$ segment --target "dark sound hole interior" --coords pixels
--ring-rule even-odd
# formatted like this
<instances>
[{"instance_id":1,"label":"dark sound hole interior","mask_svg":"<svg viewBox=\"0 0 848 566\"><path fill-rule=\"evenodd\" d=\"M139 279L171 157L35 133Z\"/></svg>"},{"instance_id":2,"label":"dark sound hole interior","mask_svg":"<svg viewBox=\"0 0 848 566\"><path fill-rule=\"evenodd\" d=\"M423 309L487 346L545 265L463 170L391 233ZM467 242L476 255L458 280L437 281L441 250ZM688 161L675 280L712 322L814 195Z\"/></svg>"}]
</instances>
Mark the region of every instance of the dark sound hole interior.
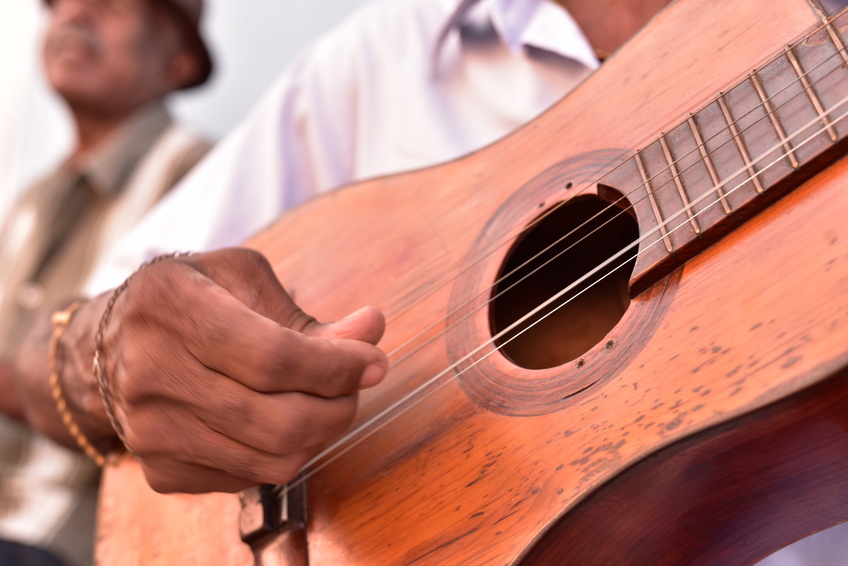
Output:
<instances>
[{"instance_id":1,"label":"dark sound hole interior","mask_svg":"<svg viewBox=\"0 0 848 566\"><path fill-rule=\"evenodd\" d=\"M609 262L615 255L638 239L637 222L631 215L591 194L575 198L550 212L518 240L502 268L493 295L491 322L495 337L504 332L496 341L503 353L517 365L530 369L554 367L579 357L602 340L621 318L629 305L628 282L635 263L636 244ZM565 293L539 312L509 331L503 332L528 313L566 289Z\"/></svg>"}]
</instances>

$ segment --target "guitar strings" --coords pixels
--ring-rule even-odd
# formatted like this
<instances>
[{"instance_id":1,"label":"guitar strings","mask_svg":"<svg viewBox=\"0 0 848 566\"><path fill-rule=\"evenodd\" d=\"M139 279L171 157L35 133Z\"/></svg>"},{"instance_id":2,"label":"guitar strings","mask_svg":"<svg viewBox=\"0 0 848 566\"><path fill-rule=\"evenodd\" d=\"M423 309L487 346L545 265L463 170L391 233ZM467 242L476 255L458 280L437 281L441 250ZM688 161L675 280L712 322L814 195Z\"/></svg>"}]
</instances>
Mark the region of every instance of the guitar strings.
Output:
<instances>
[{"instance_id":1,"label":"guitar strings","mask_svg":"<svg viewBox=\"0 0 848 566\"><path fill-rule=\"evenodd\" d=\"M812 125L819 121L823 118L823 116L819 116L803 127L790 138L792 138L796 137L798 133L807 129ZM810 140L823 131L825 130L823 129L818 132L817 132L812 136L811 136L801 144L798 145L790 151L797 151L798 148L805 144ZM757 175L762 174L762 172L769 168L773 165L778 162L786 156L787 155L782 155L777 159L770 164L765 168L764 167L761 171L757 173ZM556 300L556 298L561 295L558 295L547 301L537 309L536 308L533 312L537 312L542 308L546 307L551 301ZM325 454L333 449L336 445L333 445L333 446L326 450L327 451L322 452L322 454L313 459L311 463L321 458L322 455ZM773 152L775 150L779 150L781 146L774 146L776 147L771 150L767 152L757 160L757 162L760 160L766 155ZM834 107L830 109L826 112L823 114L827 114L831 112L843 104L844 100L843 100ZM697 203L708 195L710 193L705 193L702 197L690 204L690 207ZM369 424L367 423L363 423L365 424L352 431L351 435L355 434L365 426ZM735 177L741 173L745 173L745 168L742 168L742 169L730 177L731 178ZM844 118L844 114L843 116L841 116L836 120L831 122L831 126ZM729 194L737 189L744 184L748 180L744 181L739 185L731 191L727 194ZM682 226L685 225L685 221L676 227L675 227L673 231L676 230ZM678 216L684 212L684 210L682 210L673 216L671 218ZM720 187L727 182L725 180L725 182L716 187L715 190L718 190L719 186ZM340 444L344 443L346 439L342 439L339 443ZM386 411L391 411L393 407L389 407ZM503 332L506 332L512 329L512 327L507 329ZM655 228L651 233L655 232L659 227ZM309 463L306 467L307 469L310 468L310 467ZM534 313L530 313L529 312L527 316L529 316ZM709 205L710 206L711 206L716 203L715 202ZM381 417L378 414L376 418L377 418ZM700 212L699 211L696 215L700 214ZM518 323L522 322L521 320L517 322ZM484 345L480 347L484 347L486 345ZM449 369L444 371L449 371L450 367ZM527 319L522 319L522 320L526 320ZM446 372L441 372L444 373Z\"/></svg>"},{"instance_id":2,"label":"guitar strings","mask_svg":"<svg viewBox=\"0 0 848 566\"><path fill-rule=\"evenodd\" d=\"M502 240L493 242L488 250L482 250L476 259L466 263L453 275L447 274L441 283L437 283L432 286L422 295L417 297L411 298L409 303L399 311L390 315L389 320L394 320L394 319L415 306L445 286L450 283L484 259L499 249L513 238L517 234L506 234ZM845 50L843 47L814 67L806 71L792 82L765 99L761 105L753 108L733 121L734 125L738 126L738 122L748 116L759 108L765 108L766 102L772 102L774 97L780 94L792 86L796 86L811 73L825 63L838 55L845 55ZM789 50L818 33L825 29L842 14L837 14L826 20L815 29L788 46ZM565 203L559 203L535 219L521 230L527 230L554 212ZM680 158L648 179L648 183L656 177L656 176L668 171L672 165L678 165L681 160L699 149L697 145L696 148L680 156ZM726 129L718 132L713 136L704 140L703 146L716 137L729 130L730 126ZM624 195L609 205L609 209L617 205L622 199L626 201L629 195ZM737 136L732 134L730 139L716 148L717 151L726 144L732 143ZM760 69L764 68L769 64L775 61L780 55L774 55ZM792 96L784 104L791 102L795 97L804 94L803 88L800 92ZM753 126L762 120L768 118L770 113L767 112L765 116L754 122L751 126ZM839 68L841 65L837 63L837 66L831 69L827 74ZM592 221L595 217L585 220L584 225ZM645 185L639 185L631 193L636 191ZM781 104L773 109L775 111L781 107ZM604 211L600 211L596 216L603 214ZM579 230L582 225L574 229L573 231ZM439 325L438 321L431 326ZM707 155L711 155L714 153L709 151ZM712 103L712 99L705 107ZM425 329L422 333L426 332L429 329ZM519 269L523 266L519 266L515 269ZM746 131L742 130L739 135ZM531 257L528 262L533 261ZM681 173L685 171L689 169L684 169ZM410 340L415 340L415 336ZM567 235L562 238L569 237Z\"/></svg>"},{"instance_id":3,"label":"guitar strings","mask_svg":"<svg viewBox=\"0 0 848 566\"><path fill-rule=\"evenodd\" d=\"M461 275L473 267L500 248L515 237L517 233L511 233L503 236L502 240L493 242L488 250L482 250L476 259L466 263L452 276L448 275L439 283L434 284L430 289L421 296L411 299L409 303L398 311L389 316L388 320L393 320L426 299L437 291L455 280ZM837 49L836 52L814 67L806 71L800 76L784 87L765 99L759 107L753 108L741 116L734 120L734 124L738 126L738 122L748 116L758 108L764 108L766 102L772 102L774 97L780 94L792 86L796 86L813 71L837 55L845 55L845 48L841 49ZM825 21L817 27L793 43L789 44L788 48L791 49L818 33L825 29L842 14L836 14ZM559 203L535 219L529 224L518 231L518 234L532 227L554 212L565 203ZM681 160L698 150L698 146L696 148L686 153L653 176L648 178L648 183L656 177L656 176L668 171L672 165L678 165ZM702 145L706 146L707 142L711 141L716 137L729 130L730 126L728 124L728 128L717 133L713 136L704 140ZM629 195L623 195L610 204L610 208L617 205L622 200L626 201ZM761 67L762 69L778 58L780 54L771 56L766 64ZM717 147L716 150L728 143L732 143L737 136L732 135L731 139ZM792 96L786 103L788 103L796 96L803 94L804 90ZM762 120L768 118L769 112L764 117L757 120L752 126ZM634 193L645 184L636 187L630 194ZM595 217L585 220L584 224L591 222ZM839 68L839 64L827 73ZM597 216L603 214L604 210L594 215ZM573 231L579 230L582 225L574 229ZM712 103L712 100L703 107L705 107ZM780 105L774 109L775 110L780 109ZM521 269L521 265L515 269ZM531 262L533 258L526 261ZM712 155L713 151L707 154ZM567 235L562 238L569 237ZM415 340L414 336L411 340Z\"/></svg>"},{"instance_id":4,"label":"guitar strings","mask_svg":"<svg viewBox=\"0 0 848 566\"><path fill-rule=\"evenodd\" d=\"M289 484L277 486L276 493L284 493L300 485L336 459L377 432L412 406L402 408L403 405L414 399L416 404L435 392L481 362L500 349L504 345L518 336L512 337L500 347L496 347L463 369L449 380L441 380L446 374L471 358L500 337L497 336L483 344L454 364L440 372L435 376L388 407L379 414L356 428L347 435L315 457L304 467L301 477ZM787 154L782 154L764 167L758 173L743 180L727 193L731 194L758 175L767 170L785 158ZM568 290L563 290L538 307L522 321L516 321L516 325L526 321L526 318L538 312L563 295ZM826 130L823 127L797 145L796 149L804 145ZM639 252L624 260L619 266L612 269L601 278L605 277L620 267L638 256ZM563 303L545 314L536 324L567 303ZM846 111L830 124L835 125L848 116ZM829 110L831 111L848 102L848 96ZM438 387L433 388L422 397L417 396L426 389L435 385ZM605 264L620 256L627 249L634 247L631 245L609 260ZM688 223L688 219L673 228L672 232ZM511 327L504 330L501 334L515 329ZM658 244L659 240L648 245L648 247ZM809 123L800 130L809 129ZM401 408L399 413L389 415ZM379 425L368 430L364 430L374 425ZM700 215L703 210L694 214ZM595 269L597 272L603 265ZM358 438L352 438L362 433ZM707 206L714 206L715 202ZM328 459L320 463L323 458Z\"/></svg>"},{"instance_id":5,"label":"guitar strings","mask_svg":"<svg viewBox=\"0 0 848 566\"><path fill-rule=\"evenodd\" d=\"M699 150L697 145L695 148L685 153L642 183L629 193L620 197L573 229L516 267L512 271L501 276L489 286L459 305L443 319L435 321L401 344L387 354L391 359L405 349L412 346L425 335L441 324L449 317L468 306L482 295L491 291L517 272L532 262L538 260L552 249L603 214L612 209L616 209L616 215L601 224L519 279L489 298L487 302L483 303L430 338L402 358L395 361L391 367L395 367L409 357L413 356L422 348L462 322L547 265L612 222L619 216L626 213L619 204L623 201L633 207L648 198L647 194L651 189L645 186L661 174L669 172L672 166L677 165L686 157ZM401 313L418 304L437 291L453 281L468 270L502 247L503 243L496 242L489 250L483 250L476 259L464 265L460 271L452 276L445 277L442 282L431 287L426 294L413 300L403 309ZM735 118L734 125L759 109L766 110L766 114L756 120L746 129L740 129L738 134L731 134L730 139L706 154L711 156L717 151L765 120L770 119L764 103ZM553 207L524 227L519 232L529 229L566 203L564 202ZM806 71L802 76L806 76L815 71L844 51L838 50L820 63ZM801 80L800 76L766 99L770 101L793 86L797 86ZM803 89L780 104L774 107L773 112L792 102L796 97L803 96L805 91ZM721 134L730 132L729 126L703 141L704 146ZM645 196L631 202L629 197L644 187L646 191ZM833 72L843 65L837 61L837 65L829 69L819 81L829 76ZM678 177L697 165L700 161L678 171ZM673 182L673 178L653 189L659 190ZM744 172L744 168L726 179L725 183L731 180L737 175ZM508 234L503 240L511 241L515 234ZM822 30L823 26L807 35L804 39ZM397 314L389 319L393 321ZM715 102L711 100L706 106ZM681 211L689 210L684 207ZM585 193L581 191L577 195Z\"/></svg>"},{"instance_id":6,"label":"guitar strings","mask_svg":"<svg viewBox=\"0 0 848 566\"><path fill-rule=\"evenodd\" d=\"M817 68L824 64L824 62L835 57L837 54L838 56L840 50L838 50L838 51L829 57L819 65L818 65L812 69L808 70L805 74L809 74L810 73ZM395 362L392 366L393 367L394 367L401 363L406 359L411 356L415 354L418 350L414 351L404 358ZM453 324L452 326L454 326L469 316L470 316L477 310L486 306L487 302L486 304L480 306L476 309L464 317L459 321ZM729 177L725 182L725 183L740 174L744 173L745 169L746 168L742 168L734 174ZM404 347L409 343L415 341L415 336L413 339L402 345L394 350L393 353L397 352ZM444 333L444 331L438 335L433 337L426 342L422 347L436 339L436 338ZM789 101L785 102L787 103L793 99L797 96L801 95L805 92L802 89L802 91L790 97ZM440 321L429 327L417 335L419 336L437 324L438 324L442 323ZM835 67L829 70L826 74L827 75L828 75L834 70L840 67L842 65L837 65L837 67ZM539 255L543 254L544 253L551 247L556 244L556 242L538 254ZM754 122L756 123L755 124L761 121L766 118L768 118L768 114ZM807 37L811 37L809 36L813 34L812 33L816 33L816 31L820 31L824 27L820 27L819 29L806 36ZM699 199L694 202L695 203L690 204L690 207L695 204L699 202L704 199ZM679 213L674 216L676 216L687 210L688 209L684 208ZM489 290L484 290L480 292L482 293L478 293L477 298L481 294L486 292ZM749 114L755 110L757 109L755 108L750 111L745 115ZM498 295L502 294L500 292L499 294L492 298L490 301L495 299ZM794 80L794 83L797 83L800 79L801 78ZM552 258L545 263L548 263L551 261L556 258ZM797 146L796 148L789 150L792 151L797 151ZM818 119L814 119L811 123L815 123ZM732 139L727 142L724 143L732 143ZM789 88L789 84L788 86L781 90L785 90L785 88ZM765 105L761 105L761 106L757 108L761 108ZM771 62L775 60L776 59L772 58ZM773 98L777 93L771 97L769 98ZM603 228L603 224L602 226L597 229ZM763 155L766 155L770 152L765 152L767 153ZM529 277L530 273L528 275L524 277ZM494 284L497 285L500 280L499 281ZM779 147L774 148L778 150ZM527 262L532 261L533 258ZM511 286L507 288L508 291L508 289L513 286ZM670 167L668 167L664 170L666 170ZM536 269L540 269L542 267L540 267ZM834 110L832 109L827 112ZM587 237L589 236L583 236L585 237L583 238ZM505 290L501 292L505 292L506 290ZM563 237L567 237L567 235ZM564 250L563 252L560 253L564 253ZM691 150L694 151L696 150Z\"/></svg>"},{"instance_id":7,"label":"guitar strings","mask_svg":"<svg viewBox=\"0 0 848 566\"><path fill-rule=\"evenodd\" d=\"M288 484L277 486L276 492L282 494L300 485L322 469L400 416L411 407L425 399L478 364L588 289L581 290L578 294L543 314L541 318L480 357L458 372L453 371L502 338L561 298L581 281L577 281L550 298L494 337L479 346L407 394L324 450L307 463L298 479ZM643 241L646 237L641 237L582 277L583 282L594 275ZM744 179L726 193L731 194L784 159L789 152L779 155L756 173ZM822 127L795 146L794 150L801 148L826 130ZM595 281L593 285L642 253L638 251ZM789 138L794 140L800 133L808 129L819 121L818 116L800 128ZM759 163L766 156L782 149L782 146L775 146L756 159L755 163ZM848 110L830 122L831 126L842 122L848 115ZM848 102L847 96L826 112L831 113ZM719 202L715 200L702 210L693 212L696 217ZM689 222L686 218L670 231L676 231ZM712 193L706 193L691 203L692 207ZM683 215L685 211L681 210L665 222L670 222L673 218ZM451 372L456 374L449 380L441 379ZM656 233L661 226L657 226L644 236ZM648 245L645 249L657 244L661 240L656 240ZM713 192L723 185L717 185ZM415 402L405 407L411 401Z\"/></svg>"},{"instance_id":8,"label":"guitar strings","mask_svg":"<svg viewBox=\"0 0 848 566\"><path fill-rule=\"evenodd\" d=\"M496 241L487 249L482 250L476 259L466 263L453 275L447 274L440 283L436 283L429 288L427 292L420 296L410 300L408 304L388 317L390 321L395 319L403 313L425 300L437 291L453 281L510 241L520 232L531 228L566 203L562 202L556 205L535 219L529 224L521 228L518 232L505 235L501 241ZM797 86L802 79L838 55L844 54L845 49L839 49L816 66L809 69L802 75L766 99L769 102L792 86ZM436 321L403 344L395 348L389 355L395 354L442 322ZM686 157L699 150L696 145L696 148L682 155L671 164L659 171L655 175L648 178L648 183L657 176L669 171L672 165L677 165ZM629 202L628 197L645 186L643 182L627 195L623 195L611 203L606 210L613 208L622 209L618 205L623 201ZM835 16L794 43L790 47L798 44L824 29L838 16ZM755 107L735 119L734 125L760 108L765 109L765 101L759 106ZM711 151L706 155L711 155L717 150L733 142L737 135L731 134L731 138ZM606 211L600 211L594 216L588 219L582 224L571 231L574 232L591 222ZM702 145L706 145L716 137L729 131L730 125L723 130L718 132L713 136L705 139ZM783 105L790 103L795 97L804 95L803 89L785 101ZM765 116L756 120L749 128L768 118L770 113L767 112ZM838 64L834 67L828 70L825 76L840 68L842 64ZM537 258L530 258L523 264L517 267L516 270L520 269L526 264ZM779 105L773 108L774 113L783 106ZM498 280L493 283L492 287L498 285L502 280ZM679 174L686 172L690 168L683 168ZM560 240L570 237L571 233L563 236ZM746 133L747 129L742 129L738 134ZM547 248L538 253L540 255L546 253ZM549 248L555 246L559 241L550 244ZM484 289L478 295L486 292L491 289ZM637 200L632 204L638 204L642 200ZM502 278L510 277L510 274L505 274ZM600 225L596 230L602 229L604 225ZM773 56L769 63L777 59ZM711 100L705 107L715 101ZM689 167L695 166L699 161ZM662 188L665 184L656 188Z\"/></svg>"}]
</instances>

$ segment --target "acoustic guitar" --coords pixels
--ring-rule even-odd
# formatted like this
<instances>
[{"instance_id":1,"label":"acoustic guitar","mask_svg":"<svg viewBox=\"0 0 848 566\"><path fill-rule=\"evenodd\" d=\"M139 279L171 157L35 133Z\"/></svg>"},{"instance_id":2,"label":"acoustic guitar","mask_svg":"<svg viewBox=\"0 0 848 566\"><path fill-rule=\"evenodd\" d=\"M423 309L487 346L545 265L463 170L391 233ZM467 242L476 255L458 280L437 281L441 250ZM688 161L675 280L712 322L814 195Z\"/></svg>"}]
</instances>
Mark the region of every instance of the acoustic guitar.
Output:
<instances>
[{"instance_id":1,"label":"acoustic guitar","mask_svg":"<svg viewBox=\"0 0 848 566\"><path fill-rule=\"evenodd\" d=\"M151 492L132 460L104 471L97 554L100 564L500 565L505 564L749 564L800 537L848 520L848 161L843 159L848 131L848 16L828 17L813 0L676 1L563 101L511 136L472 155L431 169L365 182L308 202L248 242L270 258L280 278L306 311L328 321L366 303L381 307L390 321L381 347L391 355L387 381L361 395L359 416L349 433L315 459L288 486L264 486L241 494L161 495Z\"/></svg>"}]
</instances>

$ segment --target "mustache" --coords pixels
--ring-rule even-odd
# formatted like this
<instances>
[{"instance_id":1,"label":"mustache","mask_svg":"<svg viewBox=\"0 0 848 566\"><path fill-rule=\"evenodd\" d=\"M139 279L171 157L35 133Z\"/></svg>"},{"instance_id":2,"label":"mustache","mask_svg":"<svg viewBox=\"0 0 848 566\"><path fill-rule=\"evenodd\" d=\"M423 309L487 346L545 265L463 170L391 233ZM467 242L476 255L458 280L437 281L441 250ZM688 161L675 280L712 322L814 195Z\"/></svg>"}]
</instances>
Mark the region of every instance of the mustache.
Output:
<instances>
[{"instance_id":1,"label":"mustache","mask_svg":"<svg viewBox=\"0 0 848 566\"><path fill-rule=\"evenodd\" d=\"M99 53L102 49L100 38L88 27L75 22L68 22L61 25L51 31L47 40L46 46L49 51L56 53L61 52L63 48L69 45L81 45L93 54Z\"/></svg>"}]
</instances>

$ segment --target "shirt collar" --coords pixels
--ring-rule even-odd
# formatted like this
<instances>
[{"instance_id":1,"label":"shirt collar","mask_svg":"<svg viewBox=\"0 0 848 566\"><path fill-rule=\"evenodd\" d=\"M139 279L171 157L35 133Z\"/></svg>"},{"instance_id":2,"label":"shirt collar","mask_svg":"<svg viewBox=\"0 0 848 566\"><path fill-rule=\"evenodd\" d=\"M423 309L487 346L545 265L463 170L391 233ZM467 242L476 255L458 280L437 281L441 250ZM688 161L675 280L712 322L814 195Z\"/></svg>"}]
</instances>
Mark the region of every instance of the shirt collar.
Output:
<instances>
[{"instance_id":1,"label":"shirt collar","mask_svg":"<svg viewBox=\"0 0 848 566\"><path fill-rule=\"evenodd\" d=\"M435 75L446 42L451 35L458 34L462 27L483 18L490 22L501 41L511 50L517 52L527 46L545 50L576 61L593 70L599 68L599 62L590 44L571 15L561 6L550 0L442 0L451 5L448 15L437 36L432 48L430 59L431 73Z\"/></svg>"},{"instance_id":2,"label":"shirt collar","mask_svg":"<svg viewBox=\"0 0 848 566\"><path fill-rule=\"evenodd\" d=\"M122 190L133 170L153 143L171 123L171 119L162 102L156 102L142 108L131 116L103 143L89 155L80 169L81 175L85 177L92 189L102 196L117 194Z\"/></svg>"}]
</instances>

